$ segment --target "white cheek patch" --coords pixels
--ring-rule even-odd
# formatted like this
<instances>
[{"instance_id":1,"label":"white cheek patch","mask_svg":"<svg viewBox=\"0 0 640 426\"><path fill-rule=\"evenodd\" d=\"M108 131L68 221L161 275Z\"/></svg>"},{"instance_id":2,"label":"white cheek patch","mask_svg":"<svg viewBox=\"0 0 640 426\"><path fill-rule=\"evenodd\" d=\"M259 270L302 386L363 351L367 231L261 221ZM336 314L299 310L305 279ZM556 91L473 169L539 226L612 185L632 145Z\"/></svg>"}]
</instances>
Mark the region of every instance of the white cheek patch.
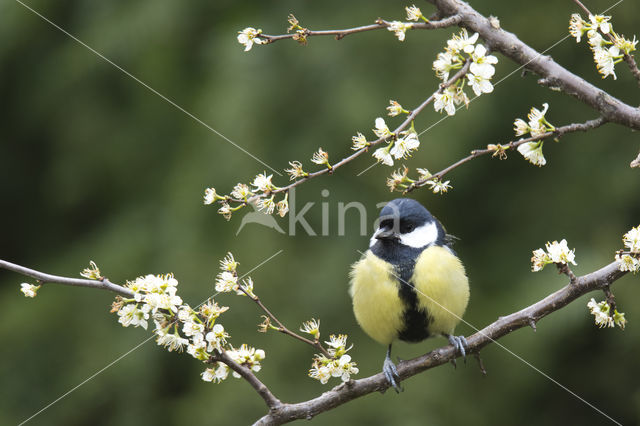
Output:
<instances>
[{"instance_id":1,"label":"white cheek patch","mask_svg":"<svg viewBox=\"0 0 640 426\"><path fill-rule=\"evenodd\" d=\"M402 244L415 248L420 248L435 243L438 237L438 232L436 224L433 222L429 222L413 230L412 232L400 235L400 240Z\"/></svg>"},{"instance_id":2,"label":"white cheek patch","mask_svg":"<svg viewBox=\"0 0 640 426\"><path fill-rule=\"evenodd\" d=\"M378 236L381 231L381 229L377 229L374 233L372 237L370 239L370 244L369 246L370 248L378 241L376 237Z\"/></svg>"}]
</instances>

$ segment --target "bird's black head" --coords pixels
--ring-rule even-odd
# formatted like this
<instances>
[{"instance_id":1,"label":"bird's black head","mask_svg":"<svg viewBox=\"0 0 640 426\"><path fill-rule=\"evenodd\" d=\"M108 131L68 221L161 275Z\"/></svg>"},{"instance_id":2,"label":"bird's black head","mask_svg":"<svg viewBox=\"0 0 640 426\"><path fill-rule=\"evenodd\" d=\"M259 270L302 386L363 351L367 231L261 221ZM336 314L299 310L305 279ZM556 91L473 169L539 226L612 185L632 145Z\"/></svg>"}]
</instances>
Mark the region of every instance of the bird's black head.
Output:
<instances>
[{"instance_id":1,"label":"bird's black head","mask_svg":"<svg viewBox=\"0 0 640 426\"><path fill-rule=\"evenodd\" d=\"M426 247L432 245L445 245L445 231L437 219L432 216L428 210L415 200L406 198L400 198L387 203L381 211L379 219L379 226L372 237L370 243L370 247L374 254L386 259L393 258L403 258L407 256L412 257Z\"/></svg>"}]
</instances>

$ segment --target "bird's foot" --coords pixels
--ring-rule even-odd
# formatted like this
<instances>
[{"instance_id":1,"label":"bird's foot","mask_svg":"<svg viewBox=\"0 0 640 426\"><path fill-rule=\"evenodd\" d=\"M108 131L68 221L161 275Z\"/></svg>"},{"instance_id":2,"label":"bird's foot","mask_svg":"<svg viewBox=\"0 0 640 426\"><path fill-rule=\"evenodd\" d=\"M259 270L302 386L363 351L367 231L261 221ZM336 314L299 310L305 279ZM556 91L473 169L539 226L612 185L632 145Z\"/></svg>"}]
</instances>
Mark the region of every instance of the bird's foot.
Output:
<instances>
[{"instance_id":1,"label":"bird's foot","mask_svg":"<svg viewBox=\"0 0 640 426\"><path fill-rule=\"evenodd\" d=\"M398 383L400 382L400 378L398 374L396 366L391 359L390 354L390 346L388 350L383 365L383 372L387 380L397 393L399 393L404 390Z\"/></svg>"},{"instance_id":2,"label":"bird's foot","mask_svg":"<svg viewBox=\"0 0 640 426\"><path fill-rule=\"evenodd\" d=\"M461 335L462 336L447 335L448 340L450 344L455 347L456 352L462 355L465 362L466 362L466 348L468 347L468 343L465 337Z\"/></svg>"}]
</instances>

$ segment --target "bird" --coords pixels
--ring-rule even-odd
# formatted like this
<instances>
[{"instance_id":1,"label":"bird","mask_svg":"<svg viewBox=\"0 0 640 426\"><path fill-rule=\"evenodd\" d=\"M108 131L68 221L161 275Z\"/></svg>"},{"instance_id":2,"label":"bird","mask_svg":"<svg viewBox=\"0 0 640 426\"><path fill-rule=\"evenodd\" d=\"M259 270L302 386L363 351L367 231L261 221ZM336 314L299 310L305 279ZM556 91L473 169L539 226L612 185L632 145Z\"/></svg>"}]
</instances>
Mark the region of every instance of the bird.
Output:
<instances>
[{"instance_id":1,"label":"bird","mask_svg":"<svg viewBox=\"0 0 640 426\"><path fill-rule=\"evenodd\" d=\"M402 391L396 366L391 359L392 344L397 340L416 343L433 336L444 336L460 355L466 357L467 342L464 336L457 336L453 334L466 309L470 295L469 284L464 266L451 246L455 237L447 234L442 224L418 201L408 198L398 198L389 202L383 207L377 220L378 226L370 240L369 248L351 267L349 292L352 299L355 318L362 329L374 340L388 347L383 364L383 372L389 384L398 392Z\"/></svg>"}]
</instances>

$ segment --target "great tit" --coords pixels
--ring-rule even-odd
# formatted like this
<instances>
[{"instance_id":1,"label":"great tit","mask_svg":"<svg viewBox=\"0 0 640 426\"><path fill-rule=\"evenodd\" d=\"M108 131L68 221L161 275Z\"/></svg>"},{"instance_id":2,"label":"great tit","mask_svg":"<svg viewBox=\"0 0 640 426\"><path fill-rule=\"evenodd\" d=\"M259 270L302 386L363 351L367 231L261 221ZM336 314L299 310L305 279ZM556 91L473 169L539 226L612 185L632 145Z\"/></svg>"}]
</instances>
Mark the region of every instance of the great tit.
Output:
<instances>
[{"instance_id":1,"label":"great tit","mask_svg":"<svg viewBox=\"0 0 640 426\"><path fill-rule=\"evenodd\" d=\"M454 336L453 332L465 311L469 298L469 285L463 264L451 247L453 237L446 233L441 223L424 207L414 199L400 198L390 202L381 210L378 228L371 237L369 247L360 260L353 264L350 275L350 293L357 322L370 337L388 347L383 366L383 371L389 383L398 392L402 390L398 383L400 379L395 365L391 359L391 349L393 341L419 342L429 337L440 335L445 336L461 355L465 356L466 339L462 336Z\"/></svg>"}]
</instances>

